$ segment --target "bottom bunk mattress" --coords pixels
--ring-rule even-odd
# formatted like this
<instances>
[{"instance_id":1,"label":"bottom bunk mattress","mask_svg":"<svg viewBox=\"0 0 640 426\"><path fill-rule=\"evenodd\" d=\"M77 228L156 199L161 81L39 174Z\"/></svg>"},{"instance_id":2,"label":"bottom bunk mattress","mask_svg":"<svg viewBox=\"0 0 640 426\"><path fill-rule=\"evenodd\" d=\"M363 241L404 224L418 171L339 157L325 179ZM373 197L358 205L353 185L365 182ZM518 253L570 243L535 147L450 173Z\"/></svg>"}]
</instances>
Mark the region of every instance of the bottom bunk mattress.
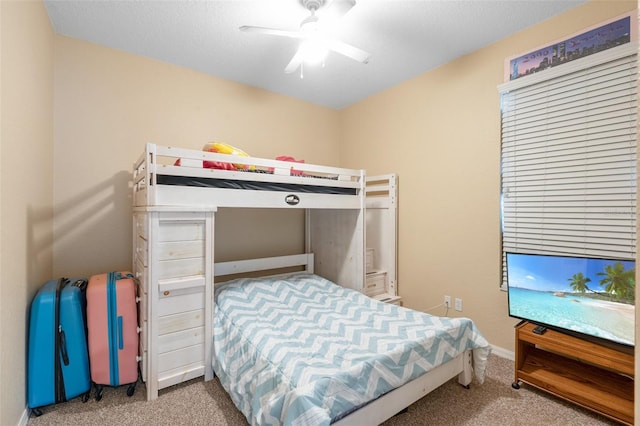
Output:
<instances>
[{"instance_id":1,"label":"bottom bunk mattress","mask_svg":"<svg viewBox=\"0 0 640 426\"><path fill-rule=\"evenodd\" d=\"M469 350L473 350L474 373L477 381L482 384L490 347L470 319L438 317L372 299L356 291L341 287L317 275L305 273L295 273L267 278L243 278L215 285L213 370L235 404L252 425L328 425L369 402Z\"/></svg>"}]
</instances>

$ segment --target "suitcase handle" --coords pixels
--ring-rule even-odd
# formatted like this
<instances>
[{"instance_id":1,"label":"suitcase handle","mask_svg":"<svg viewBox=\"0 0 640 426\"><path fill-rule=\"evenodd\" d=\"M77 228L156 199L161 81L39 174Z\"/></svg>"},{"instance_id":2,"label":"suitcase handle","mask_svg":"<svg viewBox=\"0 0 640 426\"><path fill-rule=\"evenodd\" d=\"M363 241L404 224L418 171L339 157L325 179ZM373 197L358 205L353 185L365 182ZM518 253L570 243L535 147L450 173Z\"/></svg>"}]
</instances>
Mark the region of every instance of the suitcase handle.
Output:
<instances>
[{"instance_id":1,"label":"suitcase handle","mask_svg":"<svg viewBox=\"0 0 640 426\"><path fill-rule=\"evenodd\" d=\"M86 280L79 279L70 285L80 288L82 290L86 290L88 283L88 281Z\"/></svg>"},{"instance_id":2,"label":"suitcase handle","mask_svg":"<svg viewBox=\"0 0 640 426\"><path fill-rule=\"evenodd\" d=\"M129 273L125 274L123 274L120 272L114 272L114 277L116 281L119 280L127 278L134 278L133 274Z\"/></svg>"},{"instance_id":3,"label":"suitcase handle","mask_svg":"<svg viewBox=\"0 0 640 426\"><path fill-rule=\"evenodd\" d=\"M124 347L123 328L123 318L124 317L120 316L117 318L118 320L118 347L121 351Z\"/></svg>"}]
</instances>

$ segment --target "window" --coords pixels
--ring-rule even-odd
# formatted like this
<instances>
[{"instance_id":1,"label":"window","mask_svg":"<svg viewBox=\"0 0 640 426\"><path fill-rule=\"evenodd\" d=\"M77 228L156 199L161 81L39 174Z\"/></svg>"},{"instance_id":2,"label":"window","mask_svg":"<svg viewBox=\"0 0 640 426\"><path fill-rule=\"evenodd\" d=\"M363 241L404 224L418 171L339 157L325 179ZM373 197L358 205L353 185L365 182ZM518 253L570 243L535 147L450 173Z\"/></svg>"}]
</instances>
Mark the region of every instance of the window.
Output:
<instances>
[{"instance_id":1,"label":"window","mask_svg":"<svg viewBox=\"0 0 640 426\"><path fill-rule=\"evenodd\" d=\"M511 252L636 259L636 157L637 135L637 84L636 43L630 43L501 85L502 151L502 224L503 288L506 288L505 253Z\"/></svg>"}]
</instances>

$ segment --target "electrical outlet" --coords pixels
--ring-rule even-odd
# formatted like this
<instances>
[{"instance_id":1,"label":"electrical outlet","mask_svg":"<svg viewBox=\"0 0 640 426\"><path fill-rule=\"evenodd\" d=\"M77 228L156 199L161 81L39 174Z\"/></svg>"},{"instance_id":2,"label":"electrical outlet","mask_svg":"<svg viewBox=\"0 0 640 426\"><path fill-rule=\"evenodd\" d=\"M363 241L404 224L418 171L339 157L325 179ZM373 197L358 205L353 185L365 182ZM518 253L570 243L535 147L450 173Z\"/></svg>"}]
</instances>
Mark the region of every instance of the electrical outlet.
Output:
<instances>
[{"instance_id":1,"label":"electrical outlet","mask_svg":"<svg viewBox=\"0 0 640 426\"><path fill-rule=\"evenodd\" d=\"M462 299L458 298L455 298L455 310L458 311L462 311Z\"/></svg>"},{"instance_id":2,"label":"electrical outlet","mask_svg":"<svg viewBox=\"0 0 640 426\"><path fill-rule=\"evenodd\" d=\"M444 303L447 308L450 308L451 306L451 297L449 295L445 295L444 298Z\"/></svg>"}]
</instances>

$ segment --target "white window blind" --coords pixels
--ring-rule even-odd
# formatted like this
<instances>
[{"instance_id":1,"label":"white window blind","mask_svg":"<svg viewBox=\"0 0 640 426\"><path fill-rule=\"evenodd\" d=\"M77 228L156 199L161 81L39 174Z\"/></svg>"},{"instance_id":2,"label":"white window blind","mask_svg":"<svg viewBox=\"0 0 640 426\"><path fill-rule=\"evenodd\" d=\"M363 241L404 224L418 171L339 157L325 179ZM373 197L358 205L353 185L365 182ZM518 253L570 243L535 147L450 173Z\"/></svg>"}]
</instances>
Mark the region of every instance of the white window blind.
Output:
<instances>
[{"instance_id":1,"label":"white window blind","mask_svg":"<svg viewBox=\"0 0 640 426\"><path fill-rule=\"evenodd\" d=\"M506 284L505 252L567 255L626 259L634 260L636 255L636 157L637 135L637 87L638 83L635 47L626 45L581 59L535 75L501 85L502 149L502 242L503 288Z\"/></svg>"}]
</instances>

